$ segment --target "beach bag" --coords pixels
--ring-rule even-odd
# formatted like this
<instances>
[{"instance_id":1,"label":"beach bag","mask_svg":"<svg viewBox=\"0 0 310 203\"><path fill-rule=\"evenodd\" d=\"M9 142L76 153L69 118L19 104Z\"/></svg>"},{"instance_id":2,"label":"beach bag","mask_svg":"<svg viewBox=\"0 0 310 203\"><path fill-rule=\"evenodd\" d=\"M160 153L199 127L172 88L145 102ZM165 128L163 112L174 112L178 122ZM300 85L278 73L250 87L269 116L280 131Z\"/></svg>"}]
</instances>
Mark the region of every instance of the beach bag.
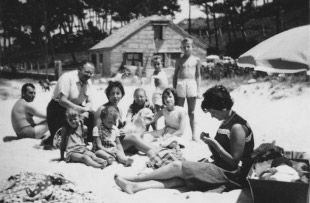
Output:
<instances>
[{"instance_id":1,"label":"beach bag","mask_svg":"<svg viewBox=\"0 0 310 203\"><path fill-rule=\"evenodd\" d=\"M147 165L152 168L155 169L159 168L168 164L174 161L183 161L185 160L184 157L183 158L181 150L180 150L176 148L171 149L167 148L162 148L162 149L155 153L153 156L149 157L150 161Z\"/></svg>"}]
</instances>

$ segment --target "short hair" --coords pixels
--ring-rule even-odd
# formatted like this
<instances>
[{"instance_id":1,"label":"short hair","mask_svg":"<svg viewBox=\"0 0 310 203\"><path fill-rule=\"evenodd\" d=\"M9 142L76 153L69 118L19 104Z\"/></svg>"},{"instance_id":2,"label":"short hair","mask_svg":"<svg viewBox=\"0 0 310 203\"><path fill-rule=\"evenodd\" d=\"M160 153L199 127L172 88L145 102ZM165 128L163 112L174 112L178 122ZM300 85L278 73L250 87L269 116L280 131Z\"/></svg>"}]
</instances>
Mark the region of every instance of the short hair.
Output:
<instances>
[{"instance_id":1,"label":"short hair","mask_svg":"<svg viewBox=\"0 0 310 203\"><path fill-rule=\"evenodd\" d=\"M181 42L181 44L188 43L193 44L193 40L190 38L186 38L188 37L184 38L183 38Z\"/></svg>"},{"instance_id":2,"label":"short hair","mask_svg":"<svg viewBox=\"0 0 310 203\"><path fill-rule=\"evenodd\" d=\"M152 62L159 60L161 63L162 61L162 57L159 55L154 55L152 59Z\"/></svg>"},{"instance_id":3,"label":"short hair","mask_svg":"<svg viewBox=\"0 0 310 203\"><path fill-rule=\"evenodd\" d=\"M85 64L89 64L93 66L94 68L94 64L90 61L86 60L81 61L83 62L78 63L78 69L81 70L82 70Z\"/></svg>"},{"instance_id":4,"label":"short hair","mask_svg":"<svg viewBox=\"0 0 310 203\"><path fill-rule=\"evenodd\" d=\"M144 95L147 96L146 93L145 89L141 88L137 88L136 90L135 88L134 95L134 96L139 92L141 91L144 92Z\"/></svg>"},{"instance_id":5,"label":"short hair","mask_svg":"<svg viewBox=\"0 0 310 203\"><path fill-rule=\"evenodd\" d=\"M273 161L271 163L271 167L277 167L281 165L287 165L291 167L292 167L292 163L288 158L284 157L280 157L273 159Z\"/></svg>"},{"instance_id":6,"label":"short hair","mask_svg":"<svg viewBox=\"0 0 310 203\"><path fill-rule=\"evenodd\" d=\"M162 103L165 104L164 101L164 95L166 94L170 94L171 92L174 97L175 103L174 101L175 106L177 103L177 96L178 98L176 90L173 88L167 88L163 91L162 96Z\"/></svg>"},{"instance_id":7,"label":"short hair","mask_svg":"<svg viewBox=\"0 0 310 203\"><path fill-rule=\"evenodd\" d=\"M75 117L80 115L80 113L78 109L70 107L70 108L67 109L65 113L65 115L67 119Z\"/></svg>"},{"instance_id":8,"label":"short hair","mask_svg":"<svg viewBox=\"0 0 310 203\"><path fill-rule=\"evenodd\" d=\"M31 87L31 88L35 89L35 86L31 83L25 83L22 87L21 92L22 94L26 92L27 91L27 87Z\"/></svg>"},{"instance_id":9,"label":"short hair","mask_svg":"<svg viewBox=\"0 0 310 203\"><path fill-rule=\"evenodd\" d=\"M113 88L114 87L118 87L120 90L122 94L123 97L125 94L124 88L121 82L119 81L109 81L108 84L108 86L105 90L105 92L108 99L109 97L109 96Z\"/></svg>"},{"instance_id":10,"label":"short hair","mask_svg":"<svg viewBox=\"0 0 310 203\"><path fill-rule=\"evenodd\" d=\"M220 111L225 109L230 110L233 105L233 101L228 91L224 86L220 85L215 85L206 91L203 95L204 98L201 104L201 108L203 111L207 111L207 109L213 109L218 110Z\"/></svg>"},{"instance_id":11,"label":"short hair","mask_svg":"<svg viewBox=\"0 0 310 203\"><path fill-rule=\"evenodd\" d=\"M106 107L101 110L100 115L101 120L104 120L107 116L108 115L114 116L112 117L115 119L117 119L119 116L119 112L117 107L113 105L107 105Z\"/></svg>"}]
</instances>

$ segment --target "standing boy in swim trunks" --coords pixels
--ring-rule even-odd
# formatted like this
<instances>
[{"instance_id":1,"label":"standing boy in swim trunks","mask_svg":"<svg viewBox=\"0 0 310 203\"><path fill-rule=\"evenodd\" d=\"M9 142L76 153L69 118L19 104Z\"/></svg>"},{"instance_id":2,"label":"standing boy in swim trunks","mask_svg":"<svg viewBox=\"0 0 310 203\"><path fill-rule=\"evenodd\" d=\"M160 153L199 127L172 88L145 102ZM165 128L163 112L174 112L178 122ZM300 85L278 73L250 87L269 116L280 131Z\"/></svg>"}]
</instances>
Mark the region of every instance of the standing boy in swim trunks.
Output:
<instances>
[{"instance_id":1,"label":"standing boy in swim trunks","mask_svg":"<svg viewBox=\"0 0 310 203\"><path fill-rule=\"evenodd\" d=\"M35 97L36 92L35 87L32 83L27 83L22 86L21 91L22 95L20 99L14 104L11 114L11 120L13 128L18 138L34 138L38 139L42 138L44 134L48 131L48 128L46 118L46 111L41 111L36 107L32 103ZM33 117L36 117L44 119L41 122L35 123Z\"/></svg>"},{"instance_id":2,"label":"standing boy in swim trunks","mask_svg":"<svg viewBox=\"0 0 310 203\"><path fill-rule=\"evenodd\" d=\"M153 57L152 64L154 68L154 72L151 77L151 86L155 87L152 89L155 89L152 96L152 101L155 107L156 112L159 112L162 108L163 105L162 100L162 94L164 90L168 87L168 79L166 74L162 69L162 58L158 55L156 55Z\"/></svg>"},{"instance_id":3,"label":"standing boy in swim trunks","mask_svg":"<svg viewBox=\"0 0 310 203\"><path fill-rule=\"evenodd\" d=\"M181 43L181 48L183 52L183 56L176 61L174 77L173 78L173 86L177 91L178 98L177 101L177 105L184 106L185 99L187 99L188 113L192 135L193 140L199 142L199 137L196 133L196 129L195 114L194 114L196 102L196 98L200 96L200 84L201 80L200 69L201 65L200 64L200 58L193 56L192 52L193 48L193 43L192 39L184 38Z\"/></svg>"}]
</instances>

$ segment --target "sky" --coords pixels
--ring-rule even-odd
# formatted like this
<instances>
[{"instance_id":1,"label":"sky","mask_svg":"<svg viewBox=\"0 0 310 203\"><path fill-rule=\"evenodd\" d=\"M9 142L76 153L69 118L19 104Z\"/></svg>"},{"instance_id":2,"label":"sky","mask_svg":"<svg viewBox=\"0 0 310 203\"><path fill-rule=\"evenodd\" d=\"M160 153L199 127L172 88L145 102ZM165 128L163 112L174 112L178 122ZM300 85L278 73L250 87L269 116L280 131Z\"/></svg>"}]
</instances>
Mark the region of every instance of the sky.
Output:
<instances>
[{"instance_id":1,"label":"sky","mask_svg":"<svg viewBox=\"0 0 310 203\"><path fill-rule=\"evenodd\" d=\"M179 5L180 3L181 8L181 12L176 12L175 15L175 19L173 21L174 23L178 23L184 19L188 19L189 17L189 0L178 0ZM206 17L205 13L200 10L197 6L191 6L191 19L193 19L201 17L205 18Z\"/></svg>"}]
</instances>

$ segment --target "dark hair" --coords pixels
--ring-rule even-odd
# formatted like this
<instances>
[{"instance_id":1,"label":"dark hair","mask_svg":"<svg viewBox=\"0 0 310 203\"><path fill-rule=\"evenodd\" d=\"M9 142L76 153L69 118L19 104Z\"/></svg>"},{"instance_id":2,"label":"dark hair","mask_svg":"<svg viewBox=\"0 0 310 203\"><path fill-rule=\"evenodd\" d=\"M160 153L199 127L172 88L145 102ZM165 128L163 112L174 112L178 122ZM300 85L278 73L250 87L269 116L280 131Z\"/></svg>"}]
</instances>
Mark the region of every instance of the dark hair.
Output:
<instances>
[{"instance_id":1,"label":"dark hair","mask_svg":"<svg viewBox=\"0 0 310 203\"><path fill-rule=\"evenodd\" d=\"M193 40L190 38L186 38L188 37L184 38L183 38L181 42L182 44L187 43L193 44Z\"/></svg>"},{"instance_id":2,"label":"dark hair","mask_svg":"<svg viewBox=\"0 0 310 203\"><path fill-rule=\"evenodd\" d=\"M109 96L113 88L113 87L117 87L119 88L121 92L123 97L124 97L125 93L124 88L121 82L119 81L109 81L108 84L108 86L105 91L107 98L109 98Z\"/></svg>"},{"instance_id":3,"label":"dark hair","mask_svg":"<svg viewBox=\"0 0 310 203\"><path fill-rule=\"evenodd\" d=\"M284 157L280 157L273 159L273 161L271 163L271 167L277 167L281 165L287 165L291 167L292 167L292 163L288 158Z\"/></svg>"},{"instance_id":4,"label":"dark hair","mask_svg":"<svg viewBox=\"0 0 310 203\"><path fill-rule=\"evenodd\" d=\"M89 64L93 66L94 68L94 64L90 61L86 60L84 60L78 64L78 69L81 70L82 70L85 64Z\"/></svg>"},{"instance_id":5,"label":"dark hair","mask_svg":"<svg viewBox=\"0 0 310 203\"><path fill-rule=\"evenodd\" d=\"M35 86L31 83L25 83L22 87L21 92L22 94L26 92L27 91L27 87L31 87L31 88L35 89Z\"/></svg>"},{"instance_id":6,"label":"dark hair","mask_svg":"<svg viewBox=\"0 0 310 203\"><path fill-rule=\"evenodd\" d=\"M106 118L107 115L112 115L114 119L117 119L119 117L119 113L118 108L113 105L107 105L106 107L101 110L100 115L101 120L104 120L102 119Z\"/></svg>"},{"instance_id":7,"label":"dark hair","mask_svg":"<svg viewBox=\"0 0 310 203\"><path fill-rule=\"evenodd\" d=\"M159 55L154 55L152 59L153 64L155 60L156 62L158 59L161 63L162 61L162 57Z\"/></svg>"},{"instance_id":8,"label":"dark hair","mask_svg":"<svg viewBox=\"0 0 310 203\"><path fill-rule=\"evenodd\" d=\"M170 94L171 92L174 97L175 103L174 101L175 106L177 103L177 93L175 89L173 88L167 88L163 91L162 96L162 102L165 106L164 99L164 95L166 94Z\"/></svg>"},{"instance_id":9,"label":"dark hair","mask_svg":"<svg viewBox=\"0 0 310 203\"><path fill-rule=\"evenodd\" d=\"M207 111L207 109L213 109L221 111L225 109L228 110L230 110L233 105L233 101L228 91L224 86L220 85L216 85L206 91L203 95L204 98L201 105L201 109L204 111Z\"/></svg>"}]
</instances>

